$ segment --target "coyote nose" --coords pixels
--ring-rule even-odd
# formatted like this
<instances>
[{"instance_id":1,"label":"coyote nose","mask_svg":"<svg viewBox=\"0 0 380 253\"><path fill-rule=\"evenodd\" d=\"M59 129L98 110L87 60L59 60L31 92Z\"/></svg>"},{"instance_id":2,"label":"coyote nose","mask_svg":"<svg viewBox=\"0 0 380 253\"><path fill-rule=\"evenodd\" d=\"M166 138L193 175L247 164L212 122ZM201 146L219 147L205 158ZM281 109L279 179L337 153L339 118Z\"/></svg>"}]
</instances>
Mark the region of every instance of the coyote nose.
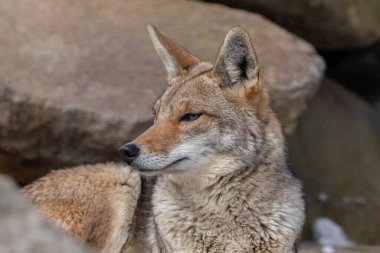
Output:
<instances>
[{"instance_id":1,"label":"coyote nose","mask_svg":"<svg viewBox=\"0 0 380 253\"><path fill-rule=\"evenodd\" d=\"M136 145L131 143L132 144L126 144L120 147L119 150L120 153L123 161L130 165L133 161L139 154L139 149Z\"/></svg>"}]
</instances>

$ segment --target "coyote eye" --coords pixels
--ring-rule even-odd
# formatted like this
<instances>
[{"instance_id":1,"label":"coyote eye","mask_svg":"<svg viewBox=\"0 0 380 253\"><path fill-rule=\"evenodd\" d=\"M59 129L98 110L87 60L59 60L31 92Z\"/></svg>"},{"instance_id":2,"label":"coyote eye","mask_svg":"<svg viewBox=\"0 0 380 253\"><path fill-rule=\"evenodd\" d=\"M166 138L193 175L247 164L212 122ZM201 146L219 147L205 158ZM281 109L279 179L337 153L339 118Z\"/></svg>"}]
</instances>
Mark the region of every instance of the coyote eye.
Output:
<instances>
[{"instance_id":1,"label":"coyote eye","mask_svg":"<svg viewBox=\"0 0 380 253\"><path fill-rule=\"evenodd\" d=\"M184 114L184 115L180 117L180 121L194 121L198 119L202 114L200 113L188 113Z\"/></svg>"}]
</instances>

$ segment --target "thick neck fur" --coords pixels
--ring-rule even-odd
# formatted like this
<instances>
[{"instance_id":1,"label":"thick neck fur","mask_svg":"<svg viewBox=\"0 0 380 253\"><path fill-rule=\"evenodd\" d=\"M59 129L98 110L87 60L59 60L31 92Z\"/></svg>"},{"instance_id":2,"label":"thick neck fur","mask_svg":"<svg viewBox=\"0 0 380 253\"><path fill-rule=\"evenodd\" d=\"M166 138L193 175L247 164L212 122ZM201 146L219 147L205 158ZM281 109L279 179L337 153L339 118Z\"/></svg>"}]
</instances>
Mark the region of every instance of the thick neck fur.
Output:
<instances>
[{"instance_id":1,"label":"thick neck fur","mask_svg":"<svg viewBox=\"0 0 380 253\"><path fill-rule=\"evenodd\" d=\"M282 134L277 120L274 116L269 119L264 130L267 148L259 164L247 165L226 160L221 157L220 166L235 166L234 172L223 175L193 178L174 174L161 176L156 185L152 200L153 210L152 229L150 233L150 243L154 252L252 252L252 248L256 252L291 252L293 248L293 243L299 235L304 218L301 188L299 182L291 176L285 165L284 146Z\"/></svg>"}]
</instances>

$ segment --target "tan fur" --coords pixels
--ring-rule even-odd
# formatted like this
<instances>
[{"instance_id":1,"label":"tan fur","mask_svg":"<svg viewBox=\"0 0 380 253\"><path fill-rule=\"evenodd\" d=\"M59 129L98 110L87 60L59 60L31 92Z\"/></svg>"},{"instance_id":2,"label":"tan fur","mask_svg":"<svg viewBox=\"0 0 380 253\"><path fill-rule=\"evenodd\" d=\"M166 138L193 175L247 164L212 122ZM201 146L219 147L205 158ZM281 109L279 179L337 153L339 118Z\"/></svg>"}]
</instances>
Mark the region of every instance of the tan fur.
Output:
<instances>
[{"instance_id":1,"label":"tan fur","mask_svg":"<svg viewBox=\"0 0 380 253\"><path fill-rule=\"evenodd\" d=\"M109 163L107 164L87 165L69 169L55 171L24 188L23 192L30 196L33 201L43 214L74 237L80 241L89 243L95 248L105 253L119 252L128 239L128 232L132 225L132 221L140 191L140 179L139 175L123 165Z\"/></svg>"},{"instance_id":2,"label":"tan fur","mask_svg":"<svg viewBox=\"0 0 380 253\"><path fill-rule=\"evenodd\" d=\"M150 34L153 42L156 46L157 51L162 59L169 74L168 79L174 78L178 75L183 75L186 71L187 68L191 66L200 62L196 57L192 55L186 50L175 43L168 39L164 36L153 26L148 26L148 31ZM169 57L172 64L167 64Z\"/></svg>"},{"instance_id":3,"label":"tan fur","mask_svg":"<svg viewBox=\"0 0 380 253\"><path fill-rule=\"evenodd\" d=\"M128 167L122 168L111 164L91 166L59 172L44 178L25 189L45 214L77 238L95 246L103 252L118 252L122 244L120 238L125 238L125 243L121 252L127 253L148 252L192 252L235 252L280 253L295 252L295 244L300 235L304 219L304 206L301 183L291 173L287 166L284 139L280 124L271 109L260 66L248 35L242 28L234 28L228 33L219 53L215 64L201 62L195 57L150 26L148 29L154 44L168 71L169 86L153 107L156 115L154 125L132 142L139 147L139 153L131 163L131 167L143 175L142 191L136 205L139 181L137 176ZM128 187L121 186L120 181L129 181ZM62 197L68 201L55 201L56 196ZM89 237L94 231L98 232L96 237ZM192 114L191 121L184 116ZM127 225L133 223L132 229Z\"/></svg>"},{"instance_id":4,"label":"tan fur","mask_svg":"<svg viewBox=\"0 0 380 253\"><path fill-rule=\"evenodd\" d=\"M178 122L168 121L161 124L158 124L154 127L152 127L147 130L134 141L138 143L141 141L145 147L153 153L164 153L168 150L175 145L179 138L178 130L176 131L178 127Z\"/></svg>"}]
</instances>

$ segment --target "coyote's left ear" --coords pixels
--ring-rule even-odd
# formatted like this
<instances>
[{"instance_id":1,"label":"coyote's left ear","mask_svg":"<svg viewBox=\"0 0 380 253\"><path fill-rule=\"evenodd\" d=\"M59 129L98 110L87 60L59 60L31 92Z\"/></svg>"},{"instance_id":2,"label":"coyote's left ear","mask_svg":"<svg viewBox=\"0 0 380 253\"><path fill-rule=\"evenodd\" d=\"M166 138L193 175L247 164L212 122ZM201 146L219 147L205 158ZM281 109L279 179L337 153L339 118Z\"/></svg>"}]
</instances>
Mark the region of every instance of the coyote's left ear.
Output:
<instances>
[{"instance_id":1,"label":"coyote's left ear","mask_svg":"<svg viewBox=\"0 0 380 253\"><path fill-rule=\"evenodd\" d=\"M187 69L201 61L191 54L185 49L172 41L159 32L157 28L152 25L148 25L147 28L155 48L162 60L168 73L168 78L169 80L186 72Z\"/></svg>"},{"instance_id":2,"label":"coyote's left ear","mask_svg":"<svg viewBox=\"0 0 380 253\"><path fill-rule=\"evenodd\" d=\"M213 74L221 79L222 83L221 86L234 87L238 86L250 90L250 89L256 87L258 88L260 75L259 70L260 70L256 54L252 46L249 36L246 31L239 27L237 27L230 30L227 34L218 56L213 70Z\"/></svg>"}]
</instances>

